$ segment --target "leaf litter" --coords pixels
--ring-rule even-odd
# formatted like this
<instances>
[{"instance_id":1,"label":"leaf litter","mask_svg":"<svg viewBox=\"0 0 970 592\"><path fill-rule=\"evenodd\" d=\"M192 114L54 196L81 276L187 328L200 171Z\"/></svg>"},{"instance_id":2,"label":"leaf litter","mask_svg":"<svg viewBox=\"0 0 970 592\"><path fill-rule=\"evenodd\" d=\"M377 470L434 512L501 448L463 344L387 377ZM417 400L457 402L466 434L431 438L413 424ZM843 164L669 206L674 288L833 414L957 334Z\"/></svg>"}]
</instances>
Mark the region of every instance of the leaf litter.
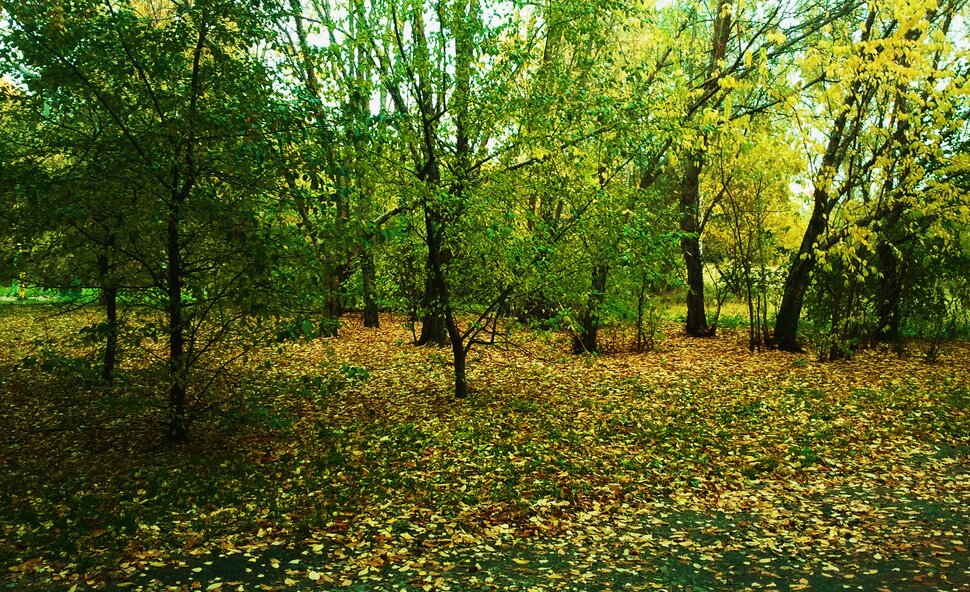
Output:
<instances>
[{"instance_id":1,"label":"leaf litter","mask_svg":"<svg viewBox=\"0 0 970 592\"><path fill-rule=\"evenodd\" d=\"M938 365L875 350L825 365L780 352L750 355L737 334L704 341L679 337L674 326L655 353L573 357L563 342L522 334L512 345L474 350L469 365L472 393L464 402L451 399L447 351L413 347L399 321L388 316L378 332L348 320L339 339L284 343L253 352L233 369L234 380L210 395L212 412L199 416L190 446L169 448L158 433L164 415L156 365L148 349L128 351L117 389L94 386L62 364L55 372L22 363L34 349L27 335L72 336L85 319L7 310L3 316L2 399L8 428L0 445L3 461L0 557L8 589L250 590L317 589L388 590L962 590L970 586L970 376L968 343L954 343ZM57 355L73 360L90 354L78 346Z\"/></svg>"}]
</instances>

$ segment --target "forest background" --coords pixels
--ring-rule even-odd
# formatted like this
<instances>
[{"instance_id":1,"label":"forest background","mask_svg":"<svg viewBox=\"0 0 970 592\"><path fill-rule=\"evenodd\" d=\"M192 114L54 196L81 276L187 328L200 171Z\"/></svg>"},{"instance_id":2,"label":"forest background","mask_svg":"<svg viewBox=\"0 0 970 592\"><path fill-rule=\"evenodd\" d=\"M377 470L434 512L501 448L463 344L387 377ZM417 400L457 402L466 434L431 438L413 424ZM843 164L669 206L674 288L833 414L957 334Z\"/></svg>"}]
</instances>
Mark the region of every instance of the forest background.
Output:
<instances>
[{"instance_id":1,"label":"forest background","mask_svg":"<svg viewBox=\"0 0 970 592\"><path fill-rule=\"evenodd\" d=\"M221 0L0 1L0 164L0 275L12 300L61 302L58 308L7 309L8 332L20 335L8 353L11 390L18 372L74 376L101 401L154 384L140 400L167 441L186 442L196 422L268 419L270 405L240 380L240 367L284 365L288 346L348 340L360 347L426 346L452 406L490 387L487 347L507 350L537 339L578 355L653 350L665 339L705 356L719 330L743 328L742 343L718 356L752 352L745 364L769 363L785 351L797 362L850 360L866 350L938 360L970 333L970 172L968 3L962 0L631 1ZM370 378L368 367L324 355L334 367L305 374L319 392ZM28 320L70 318L41 336Z\"/></svg>"}]
</instances>

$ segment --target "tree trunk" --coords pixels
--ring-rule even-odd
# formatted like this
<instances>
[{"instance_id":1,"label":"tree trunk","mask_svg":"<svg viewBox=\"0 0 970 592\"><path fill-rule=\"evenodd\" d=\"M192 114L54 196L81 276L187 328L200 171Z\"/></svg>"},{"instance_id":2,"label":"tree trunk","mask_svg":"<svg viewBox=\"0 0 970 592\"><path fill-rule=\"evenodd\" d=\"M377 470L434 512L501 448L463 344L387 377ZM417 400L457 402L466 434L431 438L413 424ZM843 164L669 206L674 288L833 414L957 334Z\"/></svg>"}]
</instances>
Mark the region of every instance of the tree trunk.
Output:
<instances>
[{"instance_id":1,"label":"tree trunk","mask_svg":"<svg viewBox=\"0 0 970 592\"><path fill-rule=\"evenodd\" d=\"M877 305L877 337L879 341L898 344L900 336L900 315L899 310L902 294L904 271L891 243L883 240L877 248L878 261L882 272L882 277L879 287L879 295Z\"/></svg>"},{"instance_id":2,"label":"tree trunk","mask_svg":"<svg viewBox=\"0 0 970 592\"><path fill-rule=\"evenodd\" d=\"M374 286L376 278L373 253L369 250L365 250L361 257L361 269L362 275L364 308L363 313L363 323L366 328L377 328L380 326L378 305L374 293Z\"/></svg>"},{"instance_id":3,"label":"tree trunk","mask_svg":"<svg viewBox=\"0 0 970 592\"><path fill-rule=\"evenodd\" d=\"M447 326L453 353L454 375L455 385L454 394L457 399L464 399L467 395L466 360L467 356L467 352L464 346L464 341L452 314L447 314Z\"/></svg>"},{"instance_id":4,"label":"tree trunk","mask_svg":"<svg viewBox=\"0 0 970 592\"><path fill-rule=\"evenodd\" d=\"M645 298L645 287L643 283L641 283L637 295L637 313L635 326L636 330L636 340L635 345L637 353L642 353L645 349L645 342L643 330L643 318Z\"/></svg>"},{"instance_id":5,"label":"tree trunk","mask_svg":"<svg viewBox=\"0 0 970 592\"><path fill-rule=\"evenodd\" d=\"M427 281L423 306L422 325L421 332L417 342L419 346L430 345L443 348L448 342L447 323L441 308L441 295L431 272ZM433 267L429 244L428 268Z\"/></svg>"},{"instance_id":6,"label":"tree trunk","mask_svg":"<svg viewBox=\"0 0 970 592\"><path fill-rule=\"evenodd\" d=\"M117 302L118 288L111 277L110 250L111 246L114 242L113 237L109 237L109 243L99 255L97 261L101 287L100 298L101 304L105 307L106 321L105 349L103 360L101 378L103 383L110 385L113 381L117 355L118 336Z\"/></svg>"},{"instance_id":7,"label":"tree trunk","mask_svg":"<svg viewBox=\"0 0 970 592\"><path fill-rule=\"evenodd\" d=\"M170 441L180 443L187 440L187 419L185 410L186 386L188 371L188 358L185 351L185 327L183 313L182 291L183 287L183 265L180 241L181 210L182 198L175 197L169 207L167 246L167 305L169 337L169 412L170 418L168 437Z\"/></svg>"},{"instance_id":8,"label":"tree trunk","mask_svg":"<svg viewBox=\"0 0 970 592\"><path fill-rule=\"evenodd\" d=\"M815 206L798 252L794 258L785 283L782 300L776 319L774 335L774 343L779 350L799 353L803 351L797 343L797 330L805 295L808 289L812 272L816 259L814 250L816 241L827 228L825 206L827 199L823 188L816 188Z\"/></svg>"},{"instance_id":9,"label":"tree trunk","mask_svg":"<svg viewBox=\"0 0 970 592\"><path fill-rule=\"evenodd\" d=\"M761 322L760 330L761 336L761 340L768 349L774 348L774 336L769 332L768 321L768 281L767 268L763 254L760 263L760 275L758 295L758 299Z\"/></svg>"},{"instance_id":10,"label":"tree trunk","mask_svg":"<svg viewBox=\"0 0 970 592\"><path fill-rule=\"evenodd\" d=\"M699 241L697 237L683 237L681 241L682 250L687 268L687 283L688 287L687 302L686 333L691 336L708 336L710 332L706 319L703 272L703 263L701 258Z\"/></svg>"},{"instance_id":11,"label":"tree trunk","mask_svg":"<svg viewBox=\"0 0 970 592\"><path fill-rule=\"evenodd\" d=\"M449 336L446 317L447 301L447 292L441 267L443 262L442 241L443 221L431 204L425 203L424 209L427 250L426 285L423 307L422 328L417 344L421 346L428 345L443 347L448 343ZM432 160L428 167L434 170L429 172L428 180L438 181L437 164Z\"/></svg>"},{"instance_id":12,"label":"tree trunk","mask_svg":"<svg viewBox=\"0 0 970 592\"><path fill-rule=\"evenodd\" d=\"M339 270L328 270L324 279L326 294L326 310L325 308L326 319L321 328L321 335L324 337L338 337L339 331L340 318L342 311L342 307L340 299L341 274Z\"/></svg>"},{"instance_id":13,"label":"tree trunk","mask_svg":"<svg viewBox=\"0 0 970 592\"><path fill-rule=\"evenodd\" d=\"M450 255L443 247L442 219L434 209L426 201L425 208L425 216L428 252L428 273L427 294L433 295L422 329L422 338L427 334L437 340L425 342L440 346L450 342L452 348L455 385L454 393L456 398L461 399L467 396L466 362L467 352L464 346L464 338L461 333L451 305L447 281L444 274L443 265ZM436 332L443 333L439 341Z\"/></svg>"},{"instance_id":14,"label":"tree trunk","mask_svg":"<svg viewBox=\"0 0 970 592\"><path fill-rule=\"evenodd\" d=\"M416 67L415 87L420 115L423 158L415 163L419 166L418 178L427 192L424 198L423 210L425 222L427 253L426 271L427 275L423 309L421 334L417 345L431 345L442 347L449 342L445 316L447 295L441 265L444 226L447 222L435 203L441 179L437 151L437 123L428 68L431 62L425 31L425 23L420 11L415 10L411 24L414 40L414 60Z\"/></svg>"},{"instance_id":15,"label":"tree trunk","mask_svg":"<svg viewBox=\"0 0 970 592\"><path fill-rule=\"evenodd\" d=\"M429 242L430 252L437 254L431 259L430 283L439 299L440 312L435 321L443 320L444 331L453 351L454 387L454 394L457 399L464 399L467 395L467 388L466 367L467 351L464 345L464 339L459 328L450 302L448 288L442 267L440 235L435 235L434 239ZM446 343L435 343L435 345L442 346Z\"/></svg>"},{"instance_id":16,"label":"tree trunk","mask_svg":"<svg viewBox=\"0 0 970 592\"><path fill-rule=\"evenodd\" d=\"M704 294L703 260L700 240L704 222L700 213L700 181L703 153L699 151L687 155L686 166L679 190L679 202L680 228L682 232L681 247L687 271L687 303L686 333L691 336L709 336L714 333L707 325ZM718 77L714 75L721 67L721 62L725 57L732 30L732 0L718 0L713 26L710 59L708 67L708 81L705 85L707 93L714 97L718 82Z\"/></svg>"},{"instance_id":17,"label":"tree trunk","mask_svg":"<svg viewBox=\"0 0 970 592\"><path fill-rule=\"evenodd\" d=\"M118 346L117 287L107 287L103 288L102 297L106 305L105 309L106 315L107 330L101 378L105 384L109 384L113 383L114 371L116 363Z\"/></svg>"},{"instance_id":18,"label":"tree trunk","mask_svg":"<svg viewBox=\"0 0 970 592\"><path fill-rule=\"evenodd\" d=\"M422 329L416 344L420 346L428 346L443 347L447 344L448 340L446 324L444 317L439 314L426 314L422 320Z\"/></svg>"},{"instance_id":19,"label":"tree trunk","mask_svg":"<svg viewBox=\"0 0 970 592\"><path fill-rule=\"evenodd\" d=\"M843 304L843 287L837 281L833 279L834 287L829 289L832 311L830 323L830 330L828 352L819 352L822 360L833 361L846 358L844 348L843 348L845 337L840 328L845 307ZM845 315L846 317L852 311L847 311ZM837 277L842 274L837 274Z\"/></svg>"},{"instance_id":20,"label":"tree trunk","mask_svg":"<svg viewBox=\"0 0 970 592\"><path fill-rule=\"evenodd\" d=\"M700 243L699 197L699 183L701 171L701 164L692 156L688 162L679 192L680 229L684 234L681 239L681 247L687 271L687 308L686 333L692 336L705 336L709 334L706 316L704 292L703 262Z\"/></svg>"},{"instance_id":21,"label":"tree trunk","mask_svg":"<svg viewBox=\"0 0 970 592\"><path fill-rule=\"evenodd\" d=\"M752 280L749 271L745 265L745 273L746 295L747 304L749 319L749 351L754 352L756 348L760 351L760 336L756 328L761 321L755 311L755 307Z\"/></svg>"},{"instance_id":22,"label":"tree trunk","mask_svg":"<svg viewBox=\"0 0 970 592\"><path fill-rule=\"evenodd\" d=\"M599 313L605 297L608 274L608 266L604 264L598 264L593 267L591 282L592 290L585 310L582 315L581 324L581 332L573 338L573 350L575 354L579 354L597 351L597 342L599 323Z\"/></svg>"},{"instance_id":23,"label":"tree trunk","mask_svg":"<svg viewBox=\"0 0 970 592\"><path fill-rule=\"evenodd\" d=\"M815 262L807 260L796 260L793 264L785 283L782 301L777 314L774 333L774 345L782 351L799 352L803 351L797 343L797 330L805 293L808 289L811 271Z\"/></svg>"}]
</instances>

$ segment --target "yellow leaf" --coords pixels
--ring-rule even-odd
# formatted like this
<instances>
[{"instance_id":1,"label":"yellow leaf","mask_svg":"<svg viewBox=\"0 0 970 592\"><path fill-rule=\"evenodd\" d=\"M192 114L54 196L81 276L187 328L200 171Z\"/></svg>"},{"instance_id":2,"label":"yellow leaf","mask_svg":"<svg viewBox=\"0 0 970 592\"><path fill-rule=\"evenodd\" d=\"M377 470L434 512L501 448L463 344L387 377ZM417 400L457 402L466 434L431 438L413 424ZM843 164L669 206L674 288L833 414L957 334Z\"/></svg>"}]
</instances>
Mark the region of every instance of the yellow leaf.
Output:
<instances>
[{"instance_id":1,"label":"yellow leaf","mask_svg":"<svg viewBox=\"0 0 970 592\"><path fill-rule=\"evenodd\" d=\"M517 558L513 558L514 562L520 565L525 565L529 564L529 561L525 559Z\"/></svg>"},{"instance_id":2,"label":"yellow leaf","mask_svg":"<svg viewBox=\"0 0 970 592\"><path fill-rule=\"evenodd\" d=\"M220 589L223 583L224 582L215 582L207 586L206 590L210 590L208 591Z\"/></svg>"},{"instance_id":3,"label":"yellow leaf","mask_svg":"<svg viewBox=\"0 0 970 592\"><path fill-rule=\"evenodd\" d=\"M321 578L321 574L313 570L310 570L307 575L308 578L313 581L317 581Z\"/></svg>"}]
</instances>

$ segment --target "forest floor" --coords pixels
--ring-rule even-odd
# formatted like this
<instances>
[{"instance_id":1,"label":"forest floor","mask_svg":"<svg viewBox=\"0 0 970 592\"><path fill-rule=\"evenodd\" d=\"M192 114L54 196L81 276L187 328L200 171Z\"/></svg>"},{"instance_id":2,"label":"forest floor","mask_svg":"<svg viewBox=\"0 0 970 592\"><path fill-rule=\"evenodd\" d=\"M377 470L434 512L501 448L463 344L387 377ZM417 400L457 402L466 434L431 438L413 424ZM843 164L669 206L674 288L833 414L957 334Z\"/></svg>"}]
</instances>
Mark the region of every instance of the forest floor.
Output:
<instances>
[{"instance_id":1,"label":"forest floor","mask_svg":"<svg viewBox=\"0 0 970 592\"><path fill-rule=\"evenodd\" d=\"M970 570L970 343L949 343L937 363L926 363L915 346L908 357L874 349L843 361L821 364L808 355L748 353L741 333L691 341L672 324L654 352L573 357L562 339L521 333L510 346L474 349L469 363L471 395L463 401L450 397L449 351L414 347L400 321L386 316L379 331L348 321L340 338L273 344L232 365L231 382L216 381L186 446L166 445L164 365L150 347L125 349L117 387L109 389L90 381L90 349L77 330L96 319L86 312L52 316L48 306L1 306L0 311L0 590L693 590L969 590Z\"/></svg>"}]
</instances>

